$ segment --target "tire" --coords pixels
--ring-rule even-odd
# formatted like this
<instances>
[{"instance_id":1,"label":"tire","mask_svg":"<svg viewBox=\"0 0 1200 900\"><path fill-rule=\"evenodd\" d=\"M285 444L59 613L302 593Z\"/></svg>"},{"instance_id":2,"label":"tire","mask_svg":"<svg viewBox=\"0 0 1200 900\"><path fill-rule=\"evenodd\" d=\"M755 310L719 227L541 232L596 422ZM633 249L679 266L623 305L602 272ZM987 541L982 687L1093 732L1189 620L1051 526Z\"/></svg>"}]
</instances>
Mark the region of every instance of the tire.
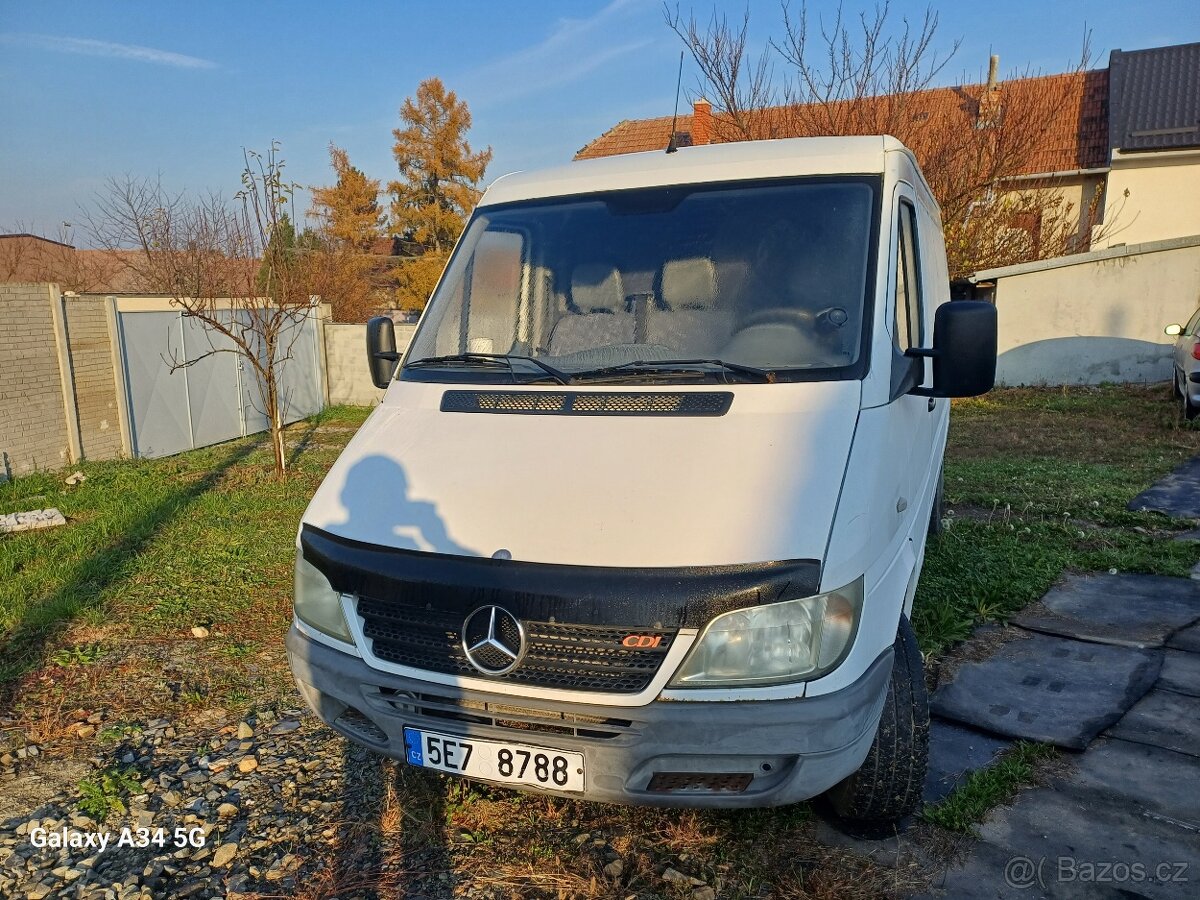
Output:
<instances>
[{"instance_id":1,"label":"tire","mask_svg":"<svg viewBox=\"0 0 1200 900\"><path fill-rule=\"evenodd\" d=\"M1187 388L1187 376L1185 375L1178 389L1181 400L1181 409L1184 421L1189 422L1195 420L1200 413L1200 409L1192 404L1188 395Z\"/></svg>"},{"instance_id":2,"label":"tire","mask_svg":"<svg viewBox=\"0 0 1200 900\"><path fill-rule=\"evenodd\" d=\"M935 537L942 534L944 530L943 521L945 514L944 489L944 469L940 469L938 477L928 527L928 534Z\"/></svg>"},{"instance_id":3,"label":"tire","mask_svg":"<svg viewBox=\"0 0 1200 900\"><path fill-rule=\"evenodd\" d=\"M895 644L893 669L877 732L867 757L860 769L829 790L825 796L838 820L858 832L890 829L916 809L921 802L928 760L930 718L920 650L908 619L902 615Z\"/></svg>"},{"instance_id":4,"label":"tire","mask_svg":"<svg viewBox=\"0 0 1200 900\"><path fill-rule=\"evenodd\" d=\"M1173 368L1172 385L1172 394L1175 399L1179 399L1183 394L1181 389L1178 375Z\"/></svg>"}]
</instances>

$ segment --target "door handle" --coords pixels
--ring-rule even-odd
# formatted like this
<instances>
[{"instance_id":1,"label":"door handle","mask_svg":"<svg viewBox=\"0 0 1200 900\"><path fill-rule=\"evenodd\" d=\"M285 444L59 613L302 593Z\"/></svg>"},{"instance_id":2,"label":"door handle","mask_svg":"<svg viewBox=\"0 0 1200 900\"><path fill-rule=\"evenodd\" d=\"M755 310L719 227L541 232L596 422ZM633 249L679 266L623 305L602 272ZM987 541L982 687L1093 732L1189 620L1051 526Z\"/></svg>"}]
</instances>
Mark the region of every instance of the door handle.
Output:
<instances>
[{"instance_id":1,"label":"door handle","mask_svg":"<svg viewBox=\"0 0 1200 900\"><path fill-rule=\"evenodd\" d=\"M928 400L927 408L929 412L935 411L936 403L935 398L930 397Z\"/></svg>"}]
</instances>

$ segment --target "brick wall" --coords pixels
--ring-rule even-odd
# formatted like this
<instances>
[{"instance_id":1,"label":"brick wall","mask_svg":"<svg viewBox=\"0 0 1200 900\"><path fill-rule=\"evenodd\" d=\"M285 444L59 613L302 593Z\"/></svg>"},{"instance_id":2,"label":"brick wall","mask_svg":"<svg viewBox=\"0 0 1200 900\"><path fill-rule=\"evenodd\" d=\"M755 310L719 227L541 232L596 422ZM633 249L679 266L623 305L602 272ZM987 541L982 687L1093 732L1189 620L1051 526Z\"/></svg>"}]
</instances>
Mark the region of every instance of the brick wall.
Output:
<instances>
[{"instance_id":1,"label":"brick wall","mask_svg":"<svg viewBox=\"0 0 1200 900\"><path fill-rule=\"evenodd\" d=\"M16 476L41 469L57 468L69 462L69 449L51 303L58 300L57 289L48 284L0 284L0 476Z\"/></svg>"},{"instance_id":2,"label":"brick wall","mask_svg":"<svg viewBox=\"0 0 1200 900\"><path fill-rule=\"evenodd\" d=\"M66 325L73 375L81 450L85 459L94 460L118 458L122 453L122 444L117 392L112 360L112 348L109 336L105 300L98 297L72 297L65 300Z\"/></svg>"}]
</instances>

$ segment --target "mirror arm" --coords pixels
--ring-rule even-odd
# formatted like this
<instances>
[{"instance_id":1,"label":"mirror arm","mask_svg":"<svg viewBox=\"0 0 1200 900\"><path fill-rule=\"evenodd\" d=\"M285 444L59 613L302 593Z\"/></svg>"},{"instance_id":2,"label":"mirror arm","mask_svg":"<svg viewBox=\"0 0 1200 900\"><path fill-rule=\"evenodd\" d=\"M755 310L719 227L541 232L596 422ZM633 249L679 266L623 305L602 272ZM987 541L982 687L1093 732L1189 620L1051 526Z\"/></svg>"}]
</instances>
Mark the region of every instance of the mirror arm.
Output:
<instances>
[{"instance_id":1,"label":"mirror arm","mask_svg":"<svg viewBox=\"0 0 1200 900\"><path fill-rule=\"evenodd\" d=\"M935 348L910 348L903 353L906 358L919 359L936 359L941 355L941 351ZM935 393L933 387L926 387L916 386L909 390L908 393L915 396L930 397L937 397L941 395Z\"/></svg>"},{"instance_id":2,"label":"mirror arm","mask_svg":"<svg viewBox=\"0 0 1200 900\"><path fill-rule=\"evenodd\" d=\"M924 358L935 359L941 356L941 351L935 348L910 348L904 352L904 356L910 358Z\"/></svg>"},{"instance_id":3,"label":"mirror arm","mask_svg":"<svg viewBox=\"0 0 1200 900\"><path fill-rule=\"evenodd\" d=\"M394 362L398 362L402 355L397 351L390 351L382 350L380 351L375 351L373 356L378 359L382 359Z\"/></svg>"}]
</instances>

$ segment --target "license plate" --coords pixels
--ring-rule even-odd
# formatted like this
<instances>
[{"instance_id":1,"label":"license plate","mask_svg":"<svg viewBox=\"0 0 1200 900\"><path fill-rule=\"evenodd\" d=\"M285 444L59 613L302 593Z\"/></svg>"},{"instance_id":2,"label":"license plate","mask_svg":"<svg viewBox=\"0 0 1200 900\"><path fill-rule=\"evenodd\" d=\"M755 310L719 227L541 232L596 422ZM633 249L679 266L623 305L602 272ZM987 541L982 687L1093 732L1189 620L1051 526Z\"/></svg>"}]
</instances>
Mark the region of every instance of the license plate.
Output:
<instances>
[{"instance_id":1,"label":"license plate","mask_svg":"<svg viewBox=\"0 0 1200 900\"><path fill-rule=\"evenodd\" d=\"M536 786L576 792L583 792L583 755L521 744L464 738L422 731L405 726L404 735L407 762L413 765L498 783Z\"/></svg>"}]
</instances>

